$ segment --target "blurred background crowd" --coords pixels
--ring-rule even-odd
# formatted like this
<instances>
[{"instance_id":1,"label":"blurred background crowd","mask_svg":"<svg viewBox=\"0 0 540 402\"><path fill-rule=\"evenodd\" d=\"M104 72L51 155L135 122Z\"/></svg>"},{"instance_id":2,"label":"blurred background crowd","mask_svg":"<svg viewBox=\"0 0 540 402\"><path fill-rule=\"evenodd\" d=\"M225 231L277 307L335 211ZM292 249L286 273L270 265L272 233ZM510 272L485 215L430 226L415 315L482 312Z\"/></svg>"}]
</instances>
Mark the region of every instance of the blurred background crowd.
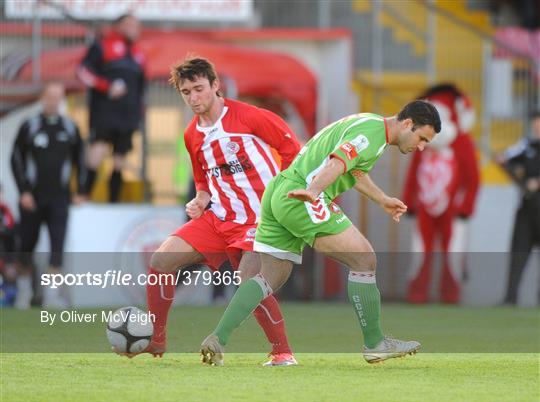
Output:
<instances>
[{"instance_id":1,"label":"blurred background crowd","mask_svg":"<svg viewBox=\"0 0 540 402\"><path fill-rule=\"evenodd\" d=\"M244 0L178 1L5 0L1 9L0 178L1 304L24 308L41 303L50 307L143 304L145 289L107 289L98 294L91 288L39 289L38 273L97 272L120 268L145 273L148 255L185 220L183 205L193 197L190 162L183 141L183 130L193 116L167 81L171 65L192 53L214 62L226 97L247 101L283 116L304 143L323 126L348 114L366 111L390 116L411 99L426 98L437 106L444 127L428 151L403 158L389 151L371 174L386 192L402 198L409 207L408 219L397 226L359 195L349 194L339 202L378 252L379 281L386 300L477 305L538 305L540 246L540 0L465 0L387 1L383 0L303 1ZM281 296L305 300L345 298L345 276L336 263L309 252ZM178 290L177 303L206 303L227 299L231 289L194 287Z\"/></svg>"}]
</instances>

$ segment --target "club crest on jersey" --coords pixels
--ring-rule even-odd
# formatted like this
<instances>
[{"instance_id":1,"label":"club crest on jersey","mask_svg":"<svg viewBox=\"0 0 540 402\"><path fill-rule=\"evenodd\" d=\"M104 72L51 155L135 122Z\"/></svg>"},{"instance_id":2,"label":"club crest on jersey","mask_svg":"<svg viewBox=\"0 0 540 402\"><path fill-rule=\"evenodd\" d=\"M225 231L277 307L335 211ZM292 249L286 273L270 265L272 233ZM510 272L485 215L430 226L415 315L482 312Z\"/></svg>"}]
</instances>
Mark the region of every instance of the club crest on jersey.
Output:
<instances>
[{"instance_id":1,"label":"club crest on jersey","mask_svg":"<svg viewBox=\"0 0 540 402\"><path fill-rule=\"evenodd\" d=\"M248 237L253 237L251 238L255 237L256 233L256 228L251 228L247 230L246 235Z\"/></svg>"},{"instance_id":2,"label":"club crest on jersey","mask_svg":"<svg viewBox=\"0 0 540 402\"><path fill-rule=\"evenodd\" d=\"M328 207L325 201L322 197L313 202L314 203L305 202L305 205L312 222L317 224L325 222L330 219L330 212Z\"/></svg>"},{"instance_id":3,"label":"club crest on jersey","mask_svg":"<svg viewBox=\"0 0 540 402\"><path fill-rule=\"evenodd\" d=\"M117 41L119 42L115 42L113 46L113 50L116 55L123 55L126 51L126 47L124 43Z\"/></svg>"},{"instance_id":4,"label":"club crest on jersey","mask_svg":"<svg viewBox=\"0 0 540 402\"><path fill-rule=\"evenodd\" d=\"M226 147L227 153L232 154L236 154L240 149L240 145L239 147L238 143L231 141L226 144Z\"/></svg>"},{"instance_id":5,"label":"club crest on jersey","mask_svg":"<svg viewBox=\"0 0 540 402\"><path fill-rule=\"evenodd\" d=\"M36 135L33 140L33 143L36 148L47 148L49 144L49 139L46 133L40 133Z\"/></svg>"},{"instance_id":6,"label":"club crest on jersey","mask_svg":"<svg viewBox=\"0 0 540 402\"><path fill-rule=\"evenodd\" d=\"M349 160L353 160L358 155L356 149L354 145L349 142L343 144L338 148L340 148Z\"/></svg>"}]
</instances>

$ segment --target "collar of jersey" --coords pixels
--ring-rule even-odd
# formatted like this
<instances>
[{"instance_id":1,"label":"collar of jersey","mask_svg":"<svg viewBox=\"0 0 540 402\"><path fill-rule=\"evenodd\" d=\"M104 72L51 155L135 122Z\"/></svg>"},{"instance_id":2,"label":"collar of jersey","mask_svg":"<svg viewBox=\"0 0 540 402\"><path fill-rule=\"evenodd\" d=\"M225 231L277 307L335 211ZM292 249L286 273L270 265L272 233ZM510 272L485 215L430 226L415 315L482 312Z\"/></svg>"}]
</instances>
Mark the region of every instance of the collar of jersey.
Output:
<instances>
[{"instance_id":1,"label":"collar of jersey","mask_svg":"<svg viewBox=\"0 0 540 402\"><path fill-rule=\"evenodd\" d=\"M227 112L228 108L225 104L222 111L222 112L220 116L212 126L206 127L202 127L198 124L198 120L197 123L197 127L196 125L197 130L206 134L208 133L215 128L220 125L223 118Z\"/></svg>"}]
</instances>

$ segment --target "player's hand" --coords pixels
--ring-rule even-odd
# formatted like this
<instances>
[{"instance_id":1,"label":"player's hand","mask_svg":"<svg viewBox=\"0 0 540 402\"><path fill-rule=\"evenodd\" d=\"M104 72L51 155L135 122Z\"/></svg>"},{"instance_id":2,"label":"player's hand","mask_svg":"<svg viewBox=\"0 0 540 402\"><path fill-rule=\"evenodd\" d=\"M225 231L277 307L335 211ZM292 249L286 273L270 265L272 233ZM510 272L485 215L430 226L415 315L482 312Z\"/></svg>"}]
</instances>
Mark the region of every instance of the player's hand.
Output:
<instances>
[{"instance_id":1,"label":"player's hand","mask_svg":"<svg viewBox=\"0 0 540 402\"><path fill-rule=\"evenodd\" d=\"M115 79L111 84L109 88L108 94L111 99L117 99L123 96L127 93L127 87L123 79Z\"/></svg>"},{"instance_id":2,"label":"player's hand","mask_svg":"<svg viewBox=\"0 0 540 402\"><path fill-rule=\"evenodd\" d=\"M197 198L195 198L186 204L186 214L187 214L189 218L194 219L198 218L204 213L206 206L206 204L201 200Z\"/></svg>"},{"instance_id":3,"label":"player's hand","mask_svg":"<svg viewBox=\"0 0 540 402\"><path fill-rule=\"evenodd\" d=\"M317 195L311 191L307 189L299 189L297 190L293 190L288 192L287 197L296 199L300 201L313 203L318 199Z\"/></svg>"},{"instance_id":4,"label":"player's hand","mask_svg":"<svg viewBox=\"0 0 540 402\"><path fill-rule=\"evenodd\" d=\"M20 201L21 207L26 210L31 211L35 210L36 208L36 204L33 195L29 192L25 192L21 194Z\"/></svg>"},{"instance_id":5,"label":"player's hand","mask_svg":"<svg viewBox=\"0 0 540 402\"><path fill-rule=\"evenodd\" d=\"M540 180L536 178L529 178L526 182L526 188L528 192L533 193L537 191L540 187Z\"/></svg>"},{"instance_id":6,"label":"player's hand","mask_svg":"<svg viewBox=\"0 0 540 402\"><path fill-rule=\"evenodd\" d=\"M75 194L72 199L72 203L77 206L78 206L86 202L87 200L87 196L82 194Z\"/></svg>"},{"instance_id":7,"label":"player's hand","mask_svg":"<svg viewBox=\"0 0 540 402\"><path fill-rule=\"evenodd\" d=\"M396 198L390 197L385 197L380 204L385 212L392 216L392 219L399 223L401 217L407 210L407 206L400 200Z\"/></svg>"}]
</instances>

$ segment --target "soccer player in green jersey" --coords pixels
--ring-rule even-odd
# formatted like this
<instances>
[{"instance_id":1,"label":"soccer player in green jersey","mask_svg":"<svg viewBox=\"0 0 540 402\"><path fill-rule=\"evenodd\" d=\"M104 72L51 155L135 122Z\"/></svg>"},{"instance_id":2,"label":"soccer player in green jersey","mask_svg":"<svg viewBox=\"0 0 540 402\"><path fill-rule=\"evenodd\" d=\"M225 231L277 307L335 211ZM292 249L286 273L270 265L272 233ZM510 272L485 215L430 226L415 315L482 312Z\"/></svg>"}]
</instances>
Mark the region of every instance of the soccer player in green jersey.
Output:
<instances>
[{"instance_id":1,"label":"soccer player in green jersey","mask_svg":"<svg viewBox=\"0 0 540 402\"><path fill-rule=\"evenodd\" d=\"M291 165L272 180L266 189L262 200L260 221L256 233L254 250L261 254L262 268L258 275L243 283L238 289L213 333L202 342L201 349L204 363L222 365L224 348L232 332L245 320L264 298L278 290L289 277L294 263L300 263L303 249L306 244L349 267L348 295L359 322L364 338L363 356L369 364L414 353L421 347L417 341L406 342L383 335L380 323L380 294L376 284L376 256L370 243L332 200L352 187L376 203L397 222L408 208L401 200L387 196L369 177L368 173L389 145L397 146L403 154L423 149L441 129L440 117L434 106L427 102L416 100L406 105L397 116L386 118L375 114L365 113L348 116L324 128L305 145Z\"/></svg>"}]
</instances>

